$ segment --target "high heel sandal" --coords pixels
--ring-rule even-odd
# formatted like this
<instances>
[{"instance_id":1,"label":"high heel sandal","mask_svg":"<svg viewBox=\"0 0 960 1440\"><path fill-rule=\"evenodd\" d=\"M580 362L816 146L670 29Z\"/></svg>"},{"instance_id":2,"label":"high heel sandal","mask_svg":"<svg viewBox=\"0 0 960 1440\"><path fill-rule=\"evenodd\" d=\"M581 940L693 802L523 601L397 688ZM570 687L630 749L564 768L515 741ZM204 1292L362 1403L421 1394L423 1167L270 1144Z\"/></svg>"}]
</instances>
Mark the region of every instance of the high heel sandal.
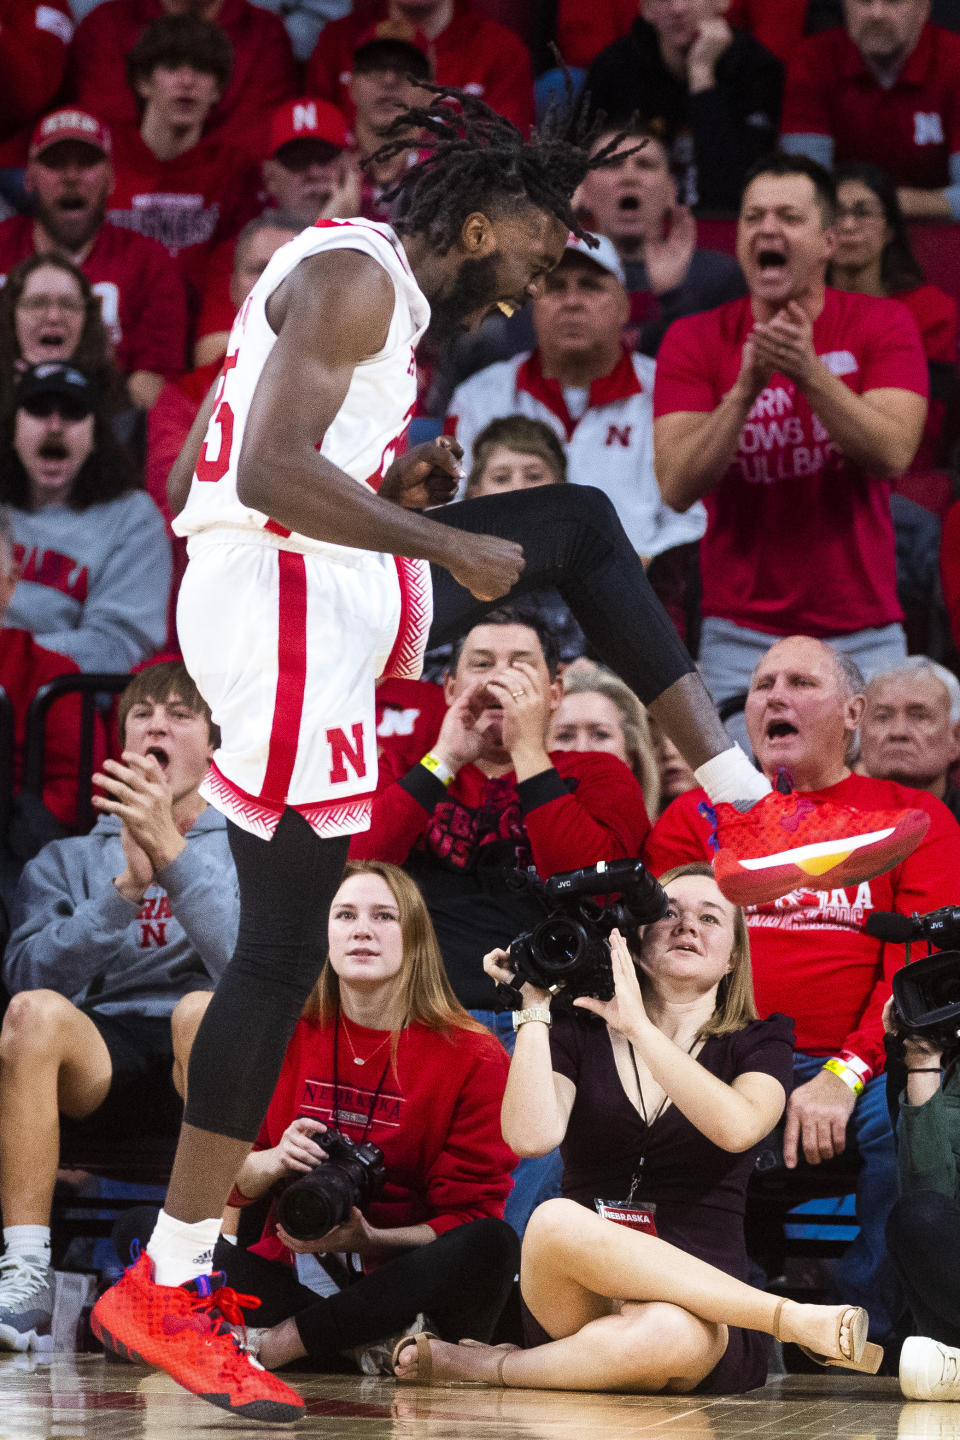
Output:
<instances>
[{"instance_id":1,"label":"high heel sandal","mask_svg":"<svg viewBox=\"0 0 960 1440\"><path fill-rule=\"evenodd\" d=\"M461 1379L433 1380L433 1363L429 1340L442 1338L432 1332L420 1332L414 1335L403 1337L393 1351L392 1361L395 1377L398 1383L433 1385L446 1388L488 1388L498 1385L504 1387L503 1366L508 1355L521 1347L515 1346L503 1347L497 1366L496 1381ZM417 1375L410 1377L401 1377L395 1373L400 1354L411 1344L415 1345L417 1352ZM461 1346L489 1348L478 1341L465 1339L458 1342Z\"/></svg>"},{"instance_id":2,"label":"high heel sandal","mask_svg":"<svg viewBox=\"0 0 960 1440\"><path fill-rule=\"evenodd\" d=\"M849 1306L841 1310L837 1318L836 1347L839 1353L838 1357L827 1357L802 1344L798 1346L802 1353L817 1364L828 1367L844 1368L861 1373L874 1374L879 1370L884 1354L883 1347L867 1340L869 1319L867 1311L861 1307ZM848 1323L851 1353L848 1357L840 1351L840 1339L845 1317L850 1317ZM780 1328L781 1314L786 1299L780 1299L776 1309L774 1319L774 1336L779 1342L785 1340Z\"/></svg>"}]
</instances>

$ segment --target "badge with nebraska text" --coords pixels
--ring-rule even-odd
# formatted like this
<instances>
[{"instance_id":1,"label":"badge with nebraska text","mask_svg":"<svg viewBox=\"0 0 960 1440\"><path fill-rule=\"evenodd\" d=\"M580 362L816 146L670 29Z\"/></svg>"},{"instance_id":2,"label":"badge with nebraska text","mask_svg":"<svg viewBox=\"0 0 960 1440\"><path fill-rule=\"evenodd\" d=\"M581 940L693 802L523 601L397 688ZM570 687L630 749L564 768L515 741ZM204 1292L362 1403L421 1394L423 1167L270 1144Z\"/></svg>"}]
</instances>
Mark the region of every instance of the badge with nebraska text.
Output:
<instances>
[{"instance_id":1,"label":"badge with nebraska text","mask_svg":"<svg viewBox=\"0 0 960 1440\"><path fill-rule=\"evenodd\" d=\"M652 1236L657 1236L655 1217L656 1203L639 1203L631 1201L613 1202L596 1198L594 1204L598 1214L609 1221Z\"/></svg>"}]
</instances>

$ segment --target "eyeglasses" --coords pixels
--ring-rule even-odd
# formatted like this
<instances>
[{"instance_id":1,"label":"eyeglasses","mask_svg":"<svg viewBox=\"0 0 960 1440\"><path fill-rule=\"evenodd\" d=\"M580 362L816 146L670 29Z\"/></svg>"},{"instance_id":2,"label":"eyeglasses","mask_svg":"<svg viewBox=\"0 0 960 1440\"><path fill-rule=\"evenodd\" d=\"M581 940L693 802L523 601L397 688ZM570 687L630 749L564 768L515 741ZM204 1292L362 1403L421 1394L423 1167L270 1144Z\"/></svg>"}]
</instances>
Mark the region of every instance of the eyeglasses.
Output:
<instances>
[{"instance_id":1,"label":"eyeglasses","mask_svg":"<svg viewBox=\"0 0 960 1440\"><path fill-rule=\"evenodd\" d=\"M43 295L21 296L16 303L16 308L31 314L37 314L52 310L56 310L69 314L83 314L86 309L85 301L71 298Z\"/></svg>"},{"instance_id":2,"label":"eyeglasses","mask_svg":"<svg viewBox=\"0 0 960 1440\"><path fill-rule=\"evenodd\" d=\"M78 422L88 417L92 412L89 403L83 399L64 396L54 393L36 395L24 401L17 407L34 418L46 419L56 414L64 422Z\"/></svg>"},{"instance_id":3,"label":"eyeglasses","mask_svg":"<svg viewBox=\"0 0 960 1440\"><path fill-rule=\"evenodd\" d=\"M836 211L836 218L838 222L848 218L859 221L870 220L879 220L884 218L884 213L882 209L871 205L867 202L858 202L849 206L838 205Z\"/></svg>"}]
</instances>

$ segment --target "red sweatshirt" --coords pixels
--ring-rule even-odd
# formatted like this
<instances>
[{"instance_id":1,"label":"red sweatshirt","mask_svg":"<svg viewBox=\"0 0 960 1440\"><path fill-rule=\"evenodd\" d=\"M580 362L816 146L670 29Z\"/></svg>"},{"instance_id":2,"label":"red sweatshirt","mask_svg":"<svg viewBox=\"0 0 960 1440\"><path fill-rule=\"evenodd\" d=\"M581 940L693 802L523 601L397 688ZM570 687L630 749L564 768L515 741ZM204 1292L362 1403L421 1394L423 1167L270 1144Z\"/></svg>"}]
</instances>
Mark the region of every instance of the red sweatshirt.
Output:
<instances>
[{"instance_id":1,"label":"red sweatshirt","mask_svg":"<svg viewBox=\"0 0 960 1440\"><path fill-rule=\"evenodd\" d=\"M594 0L588 5L582 0L557 0L557 44L567 64L573 66L588 66L600 51L628 32L637 16L637 0ZM733 0L725 17L732 26L747 31L785 63L792 47L803 33L807 0Z\"/></svg>"},{"instance_id":2,"label":"red sweatshirt","mask_svg":"<svg viewBox=\"0 0 960 1440\"><path fill-rule=\"evenodd\" d=\"M488 1216L502 1218L516 1158L501 1137L500 1112L509 1064L505 1050L490 1033L453 1029L442 1035L414 1022L401 1033L396 1058L375 1100L378 1084L389 1053L388 1032L364 1028L341 1016L338 1046L339 1114L334 1118L333 1026L301 1018L288 1047L281 1074L254 1150L273 1148L294 1118L307 1116L338 1128L355 1142L361 1141L372 1106L374 1117L365 1137L383 1149L387 1177L384 1191L363 1212L374 1228L396 1228L426 1223L439 1235L466 1222ZM256 1251L270 1259L291 1259L277 1237L272 1213ZM367 1062L360 1066L353 1061L350 1045Z\"/></svg>"},{"instance_id":3,"label":"red sweatshirt","mask_svg":"<svg viewBox=\"0 0 960 1440\"><path fill-rule=\"evenodd\" d=\"M932 816L929 831L919 847L892 871L844 889L795 891L772 903L747 909L756 999L761 1018L778 1011L795 1017L797 1050L815 1055L833 1056L848 1048L879 1073L885 1065L881 1011L890 994L892 974L904 964L904 947L882 943L863 932L863 924L873 911L924 912L957 901L960 881L960 828L949 810L933 796L889 781L854 774L823 791L803 791L806 799L826 800L864 810L922 808ZM705 792L698 788L678 797L660 817L649 838L644 859L657 876L676 864L712 858L716 848L712 813Z\"/></svg>"},{"instance_id":4,"label":"red sweatshirt","mask_svg":"<svg viewBox=\"0 0 960 1440\"><path fill-rule=\"evenodd\" d=\"M472 12L464 0L455 0L454 14L449 24L431 41L429 52L437 84L460 87L480 96L491 107L508 118L526 133L533 121L533 84L531 58L527 47L515 31ZM366 6L326 25L307 64L304 93L332 100L352 122L354 111L348 89L357 38L375 21L384 17L388 8L385 2Z\"/></svg>"},{"instance_id":5,"label":"red sweatshirt","mask_svg":"<svg viewBox=\"0 0 960 1440\"><path fill-rule=\"evenodd\" d=\"M226 89L211 115L208 130L239 145L258 159L269 152L267 133L270 114L280 102L297 94L296 68L287 32L280 16L246 0L224 0L215 18L233 46L233 69ZM137 111L133 94L126 82L125 57L147 24L166 12L161 0L108 0L87 13L79 25L71 52L68 79L68 97L109 124L136 123Z\"/></svg>"},{"instance_id":6,"label":"red sweatshirt","mask_svg":"<svg viewBox=\"0 0 960 1440\"><path fill-rule=\"evenodd\" d=\"M69 658L39 646L27 630L3 627L0 631L0 684L10 700L14 711L14 743L13 756L15 788L19 788L23 762L28 707L40 688L58 676L79 673L79 667ZM81 698L75 695L57 700L47 717L43 802L57 819L68 826L75 822L81 721ZM102 724L95 723L93 765L98 769L106 753L106 739Z\"/></svg>"}]
</instances>

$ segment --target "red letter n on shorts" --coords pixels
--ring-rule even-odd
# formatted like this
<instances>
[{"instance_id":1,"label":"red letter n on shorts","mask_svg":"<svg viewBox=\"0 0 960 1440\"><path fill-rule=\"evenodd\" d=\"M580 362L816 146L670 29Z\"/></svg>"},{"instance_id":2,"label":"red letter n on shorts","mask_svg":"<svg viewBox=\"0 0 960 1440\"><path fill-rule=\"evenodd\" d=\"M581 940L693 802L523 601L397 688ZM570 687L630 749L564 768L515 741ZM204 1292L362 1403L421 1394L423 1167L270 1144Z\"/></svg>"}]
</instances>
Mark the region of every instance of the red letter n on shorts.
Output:
<instances>
[{"instance_id":1,"label":"red letter n on shorts","mask_svg":"<svg viewBox=\"0 0 960 1440\"><path fill-rule=\"evenodd\" d=\"M362 779L366 774L366 765L363 742L363 722L357 722L352 727L352 746L341 728L327 729L326 738L331 748L331 765L329 778L332 785L346 782L349 778L345 762L349 763L356 776Z\"/></svg>"}]
</instances>

